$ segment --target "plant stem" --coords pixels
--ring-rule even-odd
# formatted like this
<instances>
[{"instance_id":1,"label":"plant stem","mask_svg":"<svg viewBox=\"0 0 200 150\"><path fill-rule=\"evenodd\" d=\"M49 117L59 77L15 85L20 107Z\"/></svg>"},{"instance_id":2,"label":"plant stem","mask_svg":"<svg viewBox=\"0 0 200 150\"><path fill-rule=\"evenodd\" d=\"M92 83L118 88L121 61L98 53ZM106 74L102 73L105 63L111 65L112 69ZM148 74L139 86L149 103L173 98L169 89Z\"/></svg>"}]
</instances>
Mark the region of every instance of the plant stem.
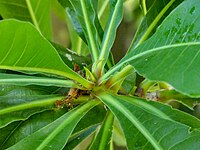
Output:
<instances>
[{"instance_id":1,"label":"plant stem","mask_svg":"<svg viewBox=\"0 0 200 150\"><path fill-rule=\"evenodd\" d=\"M105 84L106 87L109 88L111 87L120 81L122 80L120 79L123 79L131 73L132 73L132 71L133 67L131 65L127 65L126 67L121 70L121 71L117 73L108 80Z\"/></svg>"},{"instance_id":2,"label":"plant stem","mask_svg":"<svg viewBox=\"0 0 200 150\"><path fill-rule=\"evenodd\" d=\"M147 0L142 0L142 5L144 16L147 14L146 1Z\"/></svg>"},{"instance_id":3,"label":"plant stem","mask_svg":"<svg viewBox=\"0 0 200 150\"><path fill-rule=\"evenodd\" d=\"M41 32L37 21L32 7L31 4L30 0L26 0L26 2L30 15L33 22L33 23L38 31Z\"/></svg>"}]
</instances>

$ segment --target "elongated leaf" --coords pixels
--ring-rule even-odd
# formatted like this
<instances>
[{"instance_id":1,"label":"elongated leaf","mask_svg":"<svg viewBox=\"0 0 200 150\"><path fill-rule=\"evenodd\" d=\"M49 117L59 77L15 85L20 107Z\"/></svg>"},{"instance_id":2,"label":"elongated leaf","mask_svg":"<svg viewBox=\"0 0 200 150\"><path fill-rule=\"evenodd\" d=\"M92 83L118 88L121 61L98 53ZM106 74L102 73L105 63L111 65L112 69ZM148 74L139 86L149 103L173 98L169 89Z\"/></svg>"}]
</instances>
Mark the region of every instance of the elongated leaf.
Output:
<instances>
[{"instance_id":1,"label":"elongated leaf","mask_svg":"<svg viewBox=\"0 0 200 150\"><path fill-rule=\"evenodd\" d=\"M77 53L78 54L84 56L88 56L89 52L89 50L86 44L87 42L84 35L83 30L77 17L75 13L74 9L69 1L62 0L58 0L58 3L63 6L59 6L65 8L62 10L62 8L58 10L60 11L63 11L63 14L67 14L65 18L69 33L71 44L71 45L70 49Z\"/></svg>"},{"instance_id":2,"label":"elongated leaf","mask_svg":"<svg viewBox=\"0 0 200 150\"><path fill-rule=\"evenodd\" d=\"M94 1L88 0L79 1L75 0L72 1L70 0L72 6L80 23L84 33L86 39L90 50L90 53L92 57L93 61L96 60L97 60L99 52L99 40L101 40L101 39L97 31L97 27L95 23L96 18L97 14L96 15L95 7L93 4Z\"/></svg>"},{"instance_id":3,"label":"elongated leaf","mask_svg":"<svg viewBox=\"0 0 200 150\"><path fill-rule=\"evenodd\" d=\"M49 110L35 114L30 117L24 121L20 121L14 122L5 127L0 129L0 149L5 149L17 143L21 140L32 134L38 130L52 122L64 114L68 110L64 109L62 110L56 110L58 111L53 110Z\"/></svg>"},{"instance_id":4,"label":"elongated leaf","mask_svg":"<svg viewBox=\"0 0 200 150\"><path fill-rule=\"evenodd\" d=\"M173 11L160 26L155 34L147 41L124 57L118 64L118 65L108 72L106 76L118 69L126 62L132 64L139 73L144 76L151 80L168 82L170 84L178 91L189 96L196 97L200 97L200 92L198 89L200 88L199 81L200 83L199 72L199 66L200 58L199 54L200 42L200 29L199 31L200 17L199 15L200 11L200 2L197 0L192 1L186 0Z\"/></svg>"},{"instance_id":5,"label":"elongated leaf","mask_svg":"<svg viewBox=\"0 0 200 150\"><path fill-rule=\"evenodd\" d=\"M155 30L171 11L179 5L183 0L177 0L179 1L173 0L155 0L151 6L147 6L148 12L144 18L143 19L140 25L129 49L129 51L131 51L136 47L146 40L150 36L155 32ZM149 2L151 1L147 1L147 5ZM152 1L151 2L152 4Z\"/></svg>"},{"instance_id":6,"label":"elongated leaf","mask_svg":"<svg viewBox=\"0 0 200 150\"><path fill-rule=\"evenodd\" d=\"M108 112L104 120L104 121L101 126L100 130L94 140L92 144L90 145L89 150L93 150L98 148L99 149L101 150L105 149L109 149L107 150L111 149L112 141L111 142L112 134L112 129L114 118L113 114L110 112Z\"/></svg>"},{"instance_id":7,"label":"elongated leaf","mask_svg":"<svg viewBox=\"0 0 200 150\"><path fill-rule=\"evenodd\" d=\"M47 95L58 94L62 94L62 95L66 94L67 91L68 93L68 88L62 88L53 86L49 86L48 88L45 86L30 85L26 86L23 85L23 86L12 85L8 84L3 84L1 85L0 83L0 96L9 96L7 95L11 96L24 95L22 96L27 95L25 96L30 95Z\"/></svg>"},{"instance_id":8,"label":"elongated leaf","mask_svg":"<svg viewBox=\"0 0 200 150\"><path fill-rule=\"evenodd\" d=\"M36 28L44 34L44 36L50 39L52 38L51 25L51 11L50 13L51 7L51 0L43 0L39 1L31 0L1 0L0 3L0 14L1 14L3 18L15 18L24 21L28 21L34 24Z\"/></svg>"},{"instance_id":9,"label":"elongated leaf","mask_svg":"<svg viewBox=\"0 0 200 150\"><path fill-rule=\"evenodd\" d=\"M85 42L88 43L91 55L93 60L97 60L98 55L99 51L99 40L101 40L101 36L103 32L97 17L96 11L97 7L97 3L98 1L85 0L81 1L73 0L72 2L71 0L67 1L59 0L59 1L64 8L66 8L68 16L75 28L75 29Z\"/></svg>"},{"instance_id":10,"label":"elongated leaf","mask_svg":"<svg viewBox=\"0 0 200 150\"><path fill-rule=\"evenodd\" d=\"M0 42L0 53L3 55L0 55L0 69L20 70L25 71L31 71L49 73L58 75L70 78L76 80L80 83L82 82L86 88L90 83L83 78L78 74L73 71L67 66L63 62L56 51L46 39L44 39L32 25L28 23L14 20L6 20L0 22L0 36L2 39Z\"/></svg>"},{"instance_id":11,"label":"elongated leaf","mask_svg":"<svg viewBox=\"0 0 200 150\"><path fill-rule=\"evenodd\" d=\"M28 76L22 75L16 75L12 74L0 73L0 84L18 85L22 86L26 85L30 85L34 84L37 85L50 86L67 87L71 87L73 86L73 82L69 80L65 80L53 78L41 77Z\"/></svg>"},{"instance_id":12,"label":"elongated leaf","mask_svg":"<svg viewBox=\"0 0 200 150\"><path fill-rule=\"evenodd\" d=\"M31 95L33 96L27 95L26 96L20 95L8 96L10 95L6 96L1 96L0 105L0 128L1 128L10 123L16 121L20 120L24 120L36 113L46 110L52 109L52 107L55 107L55 102L58 100L62 99L64 97L58 96L53 96L35 95Z\"/></svg>"},{"instance_id":13,"label":"elongated leaf","mask_svg":"<svg viewBox=\"0 0 200 150\"><path fill-rule=\"evenodd\" d=\"M24 139L19 142L13 146L8 149L19 149L23 150L30 149L28 150L43 149L48 149L50 148L55 150L59 150L63 148L72 132L76 125L83 116L93 107L99 103L100 102L95 101L91 101L89 102L76 108L62 116L50 124L41 129Z\"/></svg>"},{"instance_id":14,"label":"elongated leaf","mask_svg":"<svg viewBox=\"0 0 200 150\"><path fill-rule=\"evenodd\" d=\"M200 141L198 140L200 137L200 130L194 129L190 131L191 127L181 122L178 122L169 116L173 114L173 110L167 113L166 113L143 100L138 101L135 97L116 96L108 94L102 94L98 97L100 97L103 102L108 106L118 119L120 123L126 138L127 144L128 149L138 149L136 148L143 149L174 149L177 147L184 149L186 144L188 144L187 147L193 147L191 148L197 147L196 148L200 146ZM161 107L169 107L164 105ZM184 116L188 118L191 116ZM200 121L196 120L198 124ZM193 119L193 117L190 118Z\"/></svg>"},{"instance_id":15,"label":"elongated leaf","mask_svg":"<svg viewBox=\"0 0 200 150\"><path fill-rule=\"evenodd\" d=\"M106 110L100 105L101 106L97 106L90 110L81 120L77 125L70 137L66 146L65 145L65 149L72 149L76 147L82 141L94 132L97 128L103 121L105 117L106 113ZM98 114L98 117L95 115Z\"/></svg>"},{"instance_id":16,"label":"elongated leaf","mask_svg":"<svg viewBox=\"0 0 200 150\"><path fill-rule=\"evenodd\" d=\"M118 27L122 19L123 5L123 1L121 0L112 0L110 5L111 5L110 13L110 17L108 22L107 23L104 34L103 39L102 46L101 44L100 54L98 60L100 63L101 70L102 70L107 61L110 51L115 39L117 27Z\"/></svg>"},{"instance_id":17,"label":"elongated leaf","mask_svg":"<svg viewBox=\"0 0 200 150\"><path fill-rule=\"evenodd\" d=\"M61 5L65 10L68 16L68 20L69 18L68 22L70 22L71 24L68 23L68 27L73 27L76 31L78 34L82 39L85 43L87 43L84 33L84 32L81 25L80 21L79 21L75 11L76 11L76 10L71 3L70 0L58 0Z\"/></svg>"},{"instance_id":18,"label":"elongated leaf","mask_svg":"<svg viewBox=\"0 0 200 150\"><path fill-rule=\"evenodd\" d=\"M100 21L101 25L103 28L104 29L105 29L107 22L109 18L109 16L108 12L110 12L110 9L109 4L111 4L109 0L98 0L98 17Z\"/></svg>"}]
</instances>

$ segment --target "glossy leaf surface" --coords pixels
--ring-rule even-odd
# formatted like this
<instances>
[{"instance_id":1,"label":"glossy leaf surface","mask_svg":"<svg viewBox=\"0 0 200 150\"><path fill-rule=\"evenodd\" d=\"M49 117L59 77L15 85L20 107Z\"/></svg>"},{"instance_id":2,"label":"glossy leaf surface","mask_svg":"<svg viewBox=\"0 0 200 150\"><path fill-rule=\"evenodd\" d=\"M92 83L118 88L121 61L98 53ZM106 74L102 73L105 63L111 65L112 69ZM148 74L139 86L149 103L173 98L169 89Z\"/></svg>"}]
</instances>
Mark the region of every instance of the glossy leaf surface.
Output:
<instances>
[{"instance_id":1,"label":"glossy leaf surface","mask_svg":"<svg viewBox=\"0 0 200 150\"><path fill-rule=\"evenodd\" d=\"M76 125L85 114L93 107L99 103L96 101L90 101L84 105L80 106L65 114L53 122L41 129L37 131L30 136L22 140L13 146L8 149L19 149L24 150L28 149L32 150L39 149L47 149L51 148L55 150L59 150L63 148L72 132Z\"/></svg>"},{"instance_id":2,"label":"glossy leaf surface","mask_svg":"<svg viewBox=\"0 0 200 150\"><path fill-rule=\"evenodd\" d=\"M115 39L117 27L118 27L122 19L123 7L123 1L121 0L112 0L110 6L111 6L110 11L110 16L106 26L105 30L101 47L100 52L100 54L98 60L101 64L100 67L103 67L99 69L103 69L104 65L105 65L107 60L110 53L110 51Z\"/></svg>"},{"instance_id":3,"label":"glossy leaf surface","mask_svg":"<svg viewBox=\"0 0 200 150\"><path fill-rule=\"evenodd\" d=\"M187 142L187 147L196 148L200 146L200 141L198 140L200 136L200 130L196 129L192 129L188 125L181 122L174 120L169 114L173 115L173 108L167 113L160 110L151 104L146 101L142 100L138 100L134 97L116 96L109 94L102 94L99 96L103 102L107 105L118 119L120 123L126 138L127 144L128 149L138 149L136 148L145 149L174 149L178 147L184 149ZM196 124L200 122L199 120L196 120ZM168 106L162 104L164 108ZM186 116L184 117L190 118L190 116ZM178 113L175 115L179 115Z\"/></svg>"},{"instance_id":4,"label":"glossy leaf surface","mask_svg":"<svg viewBox=\"0 0 200 150\"><path fill-rule=\"evenodd\" d=\"M20 70L25 71L30 71L41 72L45 73L54 74L70 78L78 81L79 82L84 82L85 86L87 86L88 82L78 74L76 73L67 66L63 62L56 51L48 41L42 37L36 29L29 23L13 20L6 20L0 22L0 36L3 38L0 42L1 47L0 51L2 55L0 55L0 69Z\"/></svg>"},{"instance_id":5,"label":"glossy leaf surface","mask_svg":"<svg viewBox=\"0 0 200 150\"><path fill-rule=\"evenodd\" d=\"M74 0L72 1L67 1L59 0L59 1L64 8L66 8L68 14L71 21L75 28L77 32L82 38L88 44L92 58L93 60L97 60L98 55L99 51L99 47L101 40L102 32L103 32L98 19L97 16L97 3L98 1L85 0L81 1ZM84 37L83 35L84 33Z\"/></svg>"},{"instance_id":6,"label":"glossy leaf surface","mask_svg":"<svg viewBox=\"0 0 200 150\"><path fill-rule=\"evenodd\" d=\"M50 39L52 38L51 23L51 0L43 0L39 1L31 0L1 0L0 3L0 13L2 16L2 17L7 19L9 18L13 18L24 21L28 21L34 24L34 25L38 30L42 32L42 33L46 38Z\"/></svg>"},{"instance_id":7,"label":"glossy leaf surface","mask_svg":"<svg viewBox=\"0 0 200 150\"><path fill-rule=\"evenodd\" d=\"M64 109L66 110L47 110L33 115L27 119L23 121L20 121L14 122L10 124L5 127L0 129L0 133L3 133L1 134L0 135L0 149L5 149L17 143L21 140L32 134L43 127L49 124L64 114L68 110Z\"/></svg>"},{"instance_id":8,"label":"glossy leaf surface","mask_svg":"<svg viewBox=\"0 0 200 150\"><path fill-rule=\"evenodd\" d=\"M103 123L102 123L101 127L93 141L89 148L89 150L92 150L97 148L98 146L98 149L109 149L107 150L111 149L112 142L111 138L112 140L112 133L113 125L114 117L112 113L111 112L107 112L107 114L105 118Z\"/></svg>"},{"instance_id":9,"label":"glossy leaf surface","mask_svg":"<svg viewBox=\"0 0 200 150\"><path fill-rule=\"evenodd\" d=\"M45 110L49 110L53 108L51 107L55 107L55 102L58 100L62 99L64 97L58 96L53 96L35 95L28 95L28 92L27 95L13 95L1 96L0 105L0 128L1 128L10 123L15 121L24 120L34 114Z\"/></svg>"},{"instance_id":10,"label":"glossy leaf surface","mask_svg":"<svg viewBox=\"0 0 200 150\"><path fill-rule=\"evenodd\" d=\"M106 114L106 110L101 106L103 105L98 105L89 111L80 121L77 125L70 137L67 144L66 143L65 149L72 149L74 148L80 143L84 140L90 135L95 132L95 131L103 121L105 117ZM96 114L98 114L98 117L96 117Z\"/></svg>"},{"instance_id":11,"label":"glossy leaf surface","mask_svg":"<svg viewBox=\"0 0 200 150\"><path fill-rule=\"evenodd\" d=\"M128 63L134 66L137 71L142 75L146 77L151 80L158 81L163 81L167 82L172 85L175 89L184 94L194 97L200 97L199 84L200 80L199 75L199 67L200 57L199 53L200 43L200 36L199 32L200 16L199 17L200 9L200 2L197 0L192 1L186 0L180 5L166 18L158 29L156 33L148 40L127 55L119 62L117 66L110 70L105 77L119 69L123 64Z\"/></svg>"}]
</instances>

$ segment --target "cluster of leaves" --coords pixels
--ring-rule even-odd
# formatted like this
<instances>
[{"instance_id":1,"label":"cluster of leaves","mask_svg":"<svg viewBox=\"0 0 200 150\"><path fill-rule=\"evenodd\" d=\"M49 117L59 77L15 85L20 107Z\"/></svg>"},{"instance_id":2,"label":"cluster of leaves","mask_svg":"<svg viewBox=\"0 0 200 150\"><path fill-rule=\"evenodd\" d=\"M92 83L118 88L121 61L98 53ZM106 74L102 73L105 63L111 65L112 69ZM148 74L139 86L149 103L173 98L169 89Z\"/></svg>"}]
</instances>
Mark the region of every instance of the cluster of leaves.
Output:
<instances>
[{"instance_id":1,"label":"cluster of leaves","mask_svg":"<svg viewBox=\"0 0 200 150\"><path fill-rule=\"evenodd\" d=\"M200 97L200 80L199 76L200 50L200 4L199 0L156 0L150 1L140 0L145 15L126 54L116 65L113 60L111 51L115 38L117 29L123 17L123 0L57 0L44 0L40 1L28 0L0 0L0 15L4 18L0 22L0 109L0 149L40 150L45 149L72 149L89 137L93 137L87 149L114 149L114 143L119 144L119 138L124 140L127 149L192 149L197 150L200 146L200 120L191 115L173 108L165 104L166 100L177 99L192 109L190 105ZM53 42L51 27L51 6L59 3L66 12L68 25L71 37L73 52ZM145 100L135 95L146 98L149 91L155 92L157 89L160 93L156 99L163 102ZM136 78L138 74L147 78L136 88ZM169 84L174 89L169 91ZM89 53L90 58L86 57Z\"/></svg>"}]
</instances>

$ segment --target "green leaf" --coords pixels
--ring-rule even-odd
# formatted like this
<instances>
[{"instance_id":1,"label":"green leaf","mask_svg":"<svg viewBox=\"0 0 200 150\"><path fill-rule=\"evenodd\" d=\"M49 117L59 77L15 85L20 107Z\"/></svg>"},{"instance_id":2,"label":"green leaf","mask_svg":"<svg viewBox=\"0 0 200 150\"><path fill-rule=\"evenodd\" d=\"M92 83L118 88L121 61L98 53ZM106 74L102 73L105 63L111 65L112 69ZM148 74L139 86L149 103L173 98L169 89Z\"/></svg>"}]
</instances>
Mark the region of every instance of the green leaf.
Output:
<instances>
[{"instance_id":1,"label":"green leaf","mask_svg":"<svg viewBox=\"0 0 200 150\"><path fill-rule=\"evenodd\" d=\"M180 4L183 0L177 0L179 1L173 0L155 0L152 5L147 8L148 9L149 9L146 15L143 19L137 31L135 36L129 49L129 51L133 51L132 50L143 42L155 32L155 30L162 22L170 12ZM150 1L147 1L147 5L149 2Z\"/></svg>"},{"instance_id":2,"label":"green leaf","mask_svg":"<svg viewBox=\"0 0 200 150\"><path fill-rule=\"evenodd\" d=\"M72 137L74 138L70 140L69 138L69 141L65 147L64 149L71 149L69 150L74 149L78 146L79 146L79 144L85 140L87 140L87 138L93 134L94 134L94 133L98 126L97 125L95 126L90 127L85 130L84 130L80 133L74 137Z\"/></svg>"},{"instance_id":3,"label":"green leaf","mask_svg":"<svg viewBox=\"0 0 200 150\"><path fill-rule=\"evenodd\" d=\"M91 145L90 144L89 150L93 150L98 148L98 149L102 150L106 149L110 149L112 144L111 137L112 139L112 133L113 123L114 117L112 113L111 112L107 112L107 114L104 120L98 133L94 139L94 140Z\"/></svg>"},{"instance_id":4,"label":"green leaf","mask_svg":"<svg viewBox=\"0 0 200 150\"><path fill-rule=\"evenodd\" d=\"M36 29L29 23L13 20L5 20L0 22L0 35L2 39L0 42L1 47L0 48L0 53L2 54L0 57L0 69L7 69L14 70L29 71L40 72L58 75L72 79L76 80L77 82L82 83L86 87L91 86L91 83L90 83L78 74L76 73L67 66L63 62L56 51L46 39L40 35Z\"/></svg>"},{"instance_id":5,"label":"green leaf","mask_svg":"<svg viewBox=\"0 0 200 150\"><path fill-rule=\"evenodd\" d=\"M161 104L158 105L163 106L159 109L150 103L157 103L155 102L148 103L147 101L135 98L136 97L117 96L105 93L98 96L105 103L118 119L120 123L126 138L127 144L128 149L159 149L157 150L166 149L175 149L178 145L180 149L185 149L185 143L188 143L187 148L191 147L195 149L200 146L200 141L198 140L200 137L200 130L192 128L187 124L185 124L176 120L172 117L174 110L165 105ZM186 118L190 119L194 121L194 119L192 116L188 115L184 116L181 112L175 114L177 115L181 114L182 119ZM200 122L197 118L194 122L200 124ZM167 114L166 111L166 107L168 107ZM165 111L161 110L165 109Z\"/></svg>"},{"instance_id":6,"label":"green leaf","mask_svg":"<svg viewBox=\"0 0 200 150\"><path fill-rule=\"evenodd\" d=\"M66 146L65 145L65 149L72 149L74 148L82 141L94 132L97 128L103 121L105 117L106 113L106 111L102 105L98 105L89 111L81 120L77 125L70 137ZM98 113L98 117L96 116Z\"/></svg>"},{"instance_id":7,"label":"green leaf","mask_svg":"<svg viewBox=\"0 0 200 150\"><path fill-rule=\"evenodd\" d=\"M17 0L19 1L13 0L1 0L0 3L0 14L1 14L3 18L15 18L19 20L26 21L28 21L34 24L38 31L41 31L46 38L50 39L52 38L51 23L51 0L43 0L39 1L31 0Z\"/></svg>"},{"instance_id":8,"label":"green leaf","mask_svg":"<svg viewBox=\"0 0 200 150\"><path fill-rule=\"evenodd\" d=\"M110 17L108 22L107 23L105 30L101 47L100 52L100 54L98 60L100 66L98 67L101 67L96 69L104 70L103 69L105 64L106 64L110 51L115 39L117 27L118 27L122 19L123 15L122 16L123 10L123 1L121 0L112 0L110 5L111 5L110 13Z\"/></svg>"},{"instance_id":9,"label":"green leaf","mask_svg":"<svg viewBox=\"0 0 200 150\"><path fill-rule=\"evenodd\" d=\"M12 136L10 136L15 130L19 125L20 127L20 125L22 121L18 121L14 122L10 124L3 128L0 128L0 134L1 132L0 137L0 149L5 149L9 147L11 147L9 146L14 144L7 144L7 141L9 141L9 138ZM13 139L12 141L14 141Z\"/></svg>"},{"instance_id":10,"label":"green leaf","mask_svg":"<svg viewBox=\"0 0 200 150\"><path fill-rule=\"evenodd\" d=\"M0 105L0 128L1 128L12 122L20 120L24 120L36 113L46 110L52 109L52 107L55 107L55 102L58 100L62 99L64 97L59 96L55 96L33 95L22 95L22 92L21 95L13 95L1 96Z\"/></svg>"},{"instance_id":11,"label":"green leaf","mask_svg":"<svg viewBox=\"0 0 200 150\"><path fill-rule=\"evenodd\" d=\"M103 28L104 29L105 29L107 22L109 18L109 13L107 13L111 11L110 10L109 4L112 4L108 2L110 1L108 0L98 0L98 17L100 21L100 23Z\"/></svg>"},{"instance_id":12,"label":"green leaf","mask_svg":"<svg viewBox=\"0 0 200 150\"><path fill-rule=\"evenodd\" d=\"M91 64L91 60L87 57L82 56L78 55L74 52L66 48L65 48L62 46L55 43L52 43L52 44L56 49L62 59L65 63L65 64L71 68L74 68L74 64L78 64L82 69L84 67L82 66L86 66L90 64Z\"/></svg>"},{"instance_id":13,"label":"green leaf","mask_svg":"<svg viewBox=\"0 0 200 150\"><path fill-rule=\"evenodd\" d=\"M131 71L133 72L128 76L126 77L122 84L123 91L121 91L127 95L132 94L133 95L135 91L136 79L136 75L135 71Z\"/></svg>"},{"instance_id":14,"label":"green leaf","mask_svg":"<svg viewBox=\"0 0 200 150\"><path fill-rule=\"evenodd\" d=\"M100 102L96 101L93 100L83 105L79 106L71 111L65 114L53 122L48 125L37 131L31 135L25 138L13 146L9 148L9 150L14 149L14 150L17 149L25 150L27 149L32 150L39 149L37 150L44 149L48 149L50 148L55 150L59 150L63 148L72 132L76 125L80 120L87 112L88 111L99 103Z\"/></svg>"},{"instance_id":15,"label":"green leaf","mask_svg":"<svg viewBox=\"0 0 200 150\"><path fill-rule=\"evenodd\" d=\"M85 43L87 43L84 33L83 29L79 20L78 19L77 15L76 14L76 10L72 4L71 4L70 0L58 0L58 1L65 10L68 16L68 20L66 20L70 23L68 23L68 27L69 29L71 25L77 33L82 39Z\"/></svg>"},{"instance_id":16,"label":"green leaf","mask_svg":"<svg viewBox=\"0 0 200 150\"><path fill-rule=\"evenodd\" d=\"M72 5L78 19L82 28L86 39L89 47L90 53L92 57L92 60L95 61L98 59L99 49L99 40L101 40L101 39L97 31L98 26L96 26L96 22L97 16L94 4L94 1L88 0L84 0L80 1L74 0L72 1L70 0L71 4Z\"/></svg>"},{"instance_id":17,"label":"green leaf","mask_svg":"<svg viewBox=\"0 0 200 150\"><path fill-rule=\"evenodd\" d=\"M74 85L73 81L60 79L55 78L39 77L32 76L20 75L10 74L4 73L0 73L0 84L18 85L20 86L33 85L35 85L49 86L66 87L72 87Z\"/></svg>"},{"instance_id":18,"label":"green leaf","mask_svg":"<svg viewBox=\"0 0 200 150\"><path fill-rule=\"evenodd\" d=\"M26 86L19 86L7 84L0 84L0 96L4 96L13 95L11 96L24 95L22 96L27 95L25 96L30 95L44 95L61 94L66 94L66 93L68 90L68 88L62 88L53 86L49 86L48 88L45 86L30 85Z\"/></svg>"},{"instance_id":19,"label":"green leaf","mask_svg":"<svg viewBox=\"0 0 200 150\"><path fill-rule=\"evenodd\" d=\"M181 4L166 18L158 29L156 33L148 40L127 55L114 67L104 76L104 78L115 72L117 70L125 63L129 63L134 66L138 73L153 81L164 81L168 83L174 87L178 91L186 95L193 97L200 97L200 92L199 90L200 86L198 83L200 82L199 73L199 64L200 58L199 54L200 40L199 30L200 18L199 14L200 12L200 2L197 0L192 1L186 0Z\"/></svg>"},{"instance_id":20,"label":"green leaf","mask_svg":"<svg viewBox=\"0 0 200 150\"><path fill-rule=\"evenodd\" d=\"M49 124L64 114L68 110L64 109L62 110L56 110L58 111L52 110L47 110L43 112L38 113L33 115L24 121L20 121L14 122L10 124L5 127L0 129L0 149L5 149L17 143L21 140L32 134L43 127Z\"/></svg>"}]
</instances>

